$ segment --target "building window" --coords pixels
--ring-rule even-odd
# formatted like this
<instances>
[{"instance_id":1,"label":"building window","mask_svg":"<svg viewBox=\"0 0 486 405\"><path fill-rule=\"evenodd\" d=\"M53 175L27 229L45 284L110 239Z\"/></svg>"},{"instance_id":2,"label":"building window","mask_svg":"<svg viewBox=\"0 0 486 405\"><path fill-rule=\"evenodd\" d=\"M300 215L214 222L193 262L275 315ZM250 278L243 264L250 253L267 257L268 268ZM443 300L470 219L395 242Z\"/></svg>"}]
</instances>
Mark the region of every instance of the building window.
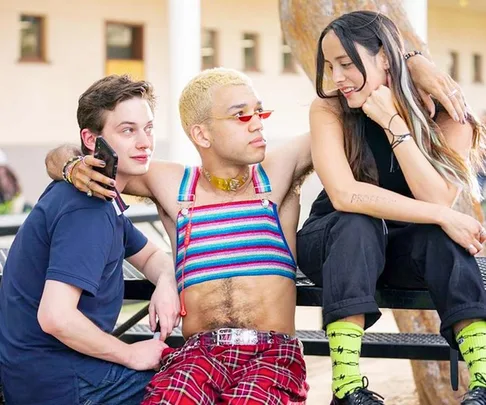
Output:
<instances>
[{"instance_id":1,"label":"building window","mask_svg":"<svg viewBox=\"0 0 486 405\"><path fill-rule=\"evenodd\" d=\"M449 54L450 59L449 64L449 74L453 80L458 81L459 79L459 56L458 52L452 50Z\"/></svg>"},{"instance_id":2,"label":"building window","mask_svg":"<svg viewBox=\"0 0 486 405\"><path fill-rule=\"evenodd\" d=\"M202 33L202 38L201 45L202 43L201 54L202 59L201 62L202 69L209 69L218 66L217 43L217 35L216 31L212 30L205 29Z\"/></svg>"},{"instance_id":3,"label":"building window","mask_svg":"<svg viewBox=\"0 0 486 405\"><path fill-rule=\"evenodd\" d=\"M476 83L482 83L483 81L483 77L482 72L483 68L482 59L482 55L478 54L474 54L473 57L473 67L474 71L473 75L473 82Z\"/></svg>"},{"instance_id":4,"label":"building window","mask_svg":"<svg viewBox=\"0 0 486 405\"><path fill-rule=\"evenodd\" d=\"M244 66L244 70L249 71L259 71L258 64L258 35L256 34L244 33L243 38L243 46Z\"/></svg>"},{"instance_id":5,"label":"building window","mask_svg":"<svg viewBox=\"0 0 486 405\"><path fill-rule=\"evenodd\" d=\"M296 65L293 57L291 53L291 49L289 45L286 43L285 38L282 38L282 59L283 69L282 69L284 73L294 73L296 70Z\"/></svg>"},{"instance_id":6,"label":"building window","mask_svg":"<svg viewBox=\"0 0 486 405\"><path fill-rule=\"evenodd\" d=\"M29 61L44 62L46 61L45 46L45 21L44 17L27 15L20 15L20 61Z\"/></svg>"},{"instance_id":7,"label":"building window","mask_svg":"<svg viewBox=\"0 0 486 405\"><path fill-rule=\"evenodd\" d=\"M143 60L143 27L117 23L107 23L106 31L107 41L106 39L107 48L106 52L108 60Z\"/></svg>"}]
</instances>

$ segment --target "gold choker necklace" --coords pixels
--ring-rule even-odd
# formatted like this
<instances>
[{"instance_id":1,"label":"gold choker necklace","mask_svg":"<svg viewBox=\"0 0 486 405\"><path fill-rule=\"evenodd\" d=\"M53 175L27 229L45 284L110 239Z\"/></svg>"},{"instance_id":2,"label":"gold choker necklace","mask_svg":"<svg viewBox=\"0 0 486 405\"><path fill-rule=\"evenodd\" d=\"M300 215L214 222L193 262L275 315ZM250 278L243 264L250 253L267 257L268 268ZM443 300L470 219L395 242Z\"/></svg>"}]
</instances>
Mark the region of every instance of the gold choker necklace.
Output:
<instances>
[{"instance_id":1,"label":"gold choker necklace","mask_svg":"<svg viewBox=\"0 0 486 405\"><path fill-rule=\"evenodd\" d=\"M249 177L250 171L248 167L246 171L243 175L240 175L234 178L221 178L213 176L203 166L202 171L207 180L215 187L224 191L236 191L240 188L245 184Z\"/></svg>"}]
</instances>

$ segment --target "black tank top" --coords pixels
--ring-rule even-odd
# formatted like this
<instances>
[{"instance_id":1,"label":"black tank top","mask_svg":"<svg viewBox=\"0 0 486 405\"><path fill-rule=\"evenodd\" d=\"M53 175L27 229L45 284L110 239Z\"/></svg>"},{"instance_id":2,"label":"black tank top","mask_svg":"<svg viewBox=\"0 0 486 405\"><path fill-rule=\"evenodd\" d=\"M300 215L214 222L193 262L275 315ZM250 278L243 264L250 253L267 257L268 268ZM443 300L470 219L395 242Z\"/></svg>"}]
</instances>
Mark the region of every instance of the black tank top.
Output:
<instances>
[{"instance_id":1,"label":"black tank top","mask_svg":"<svg viewBox=\"0 0 486 405\"><path fill-rule=\"evenodd\" d=\"M375 161L378 173L378 183L380 187L400 194L409 197L413 197L391 148L390 144L382 127L367 117L365 123L365 137ZM312 221L312 219L323 216L335 211L335 210L325 190L322 190L313 204L311 210L309 219L306 222Z\"/></svg>"}]
</instances>

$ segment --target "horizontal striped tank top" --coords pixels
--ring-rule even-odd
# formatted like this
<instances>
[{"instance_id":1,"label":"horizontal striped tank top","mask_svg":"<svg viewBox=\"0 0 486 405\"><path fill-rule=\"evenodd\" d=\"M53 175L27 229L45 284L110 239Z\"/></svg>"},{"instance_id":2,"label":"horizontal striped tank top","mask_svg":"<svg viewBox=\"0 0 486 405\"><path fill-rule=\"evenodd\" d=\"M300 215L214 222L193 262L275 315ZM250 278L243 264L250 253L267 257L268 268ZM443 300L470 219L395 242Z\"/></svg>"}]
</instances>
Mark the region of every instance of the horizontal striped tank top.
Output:
<instances>
[{"instance_id":1,"label":"horizontal striped tank top","mask_svg":"<svg viewBox=\"0 0 486 405\"><path fill-rule=\"evenodd\" d=\"M278 216L277 205L265 198L271 191L270 182L262 166L258 164L251 167L253 185L256 193L260 198L253 200L223 203L194 207L196 186L200 175L200 167L186 167L179 191L179 202L181 206L177 219L177 244L176 275L179 292L186 288L206 281L243 276L275 275L295 279L297 266L282 231Z\"/></svg>"}]
</instances>

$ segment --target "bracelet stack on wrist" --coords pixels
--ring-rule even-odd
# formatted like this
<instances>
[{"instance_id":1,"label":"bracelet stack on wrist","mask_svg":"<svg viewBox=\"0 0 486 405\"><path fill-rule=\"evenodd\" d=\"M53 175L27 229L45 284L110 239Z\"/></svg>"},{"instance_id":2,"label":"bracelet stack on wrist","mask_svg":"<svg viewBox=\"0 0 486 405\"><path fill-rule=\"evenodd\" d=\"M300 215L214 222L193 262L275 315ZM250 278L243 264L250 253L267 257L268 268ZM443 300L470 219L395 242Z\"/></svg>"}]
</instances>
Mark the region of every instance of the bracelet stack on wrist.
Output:
<instances>
[{"instance_id":1,"label":"bracelet stack on wrist","mask_svg":"<svg viewBox=\"0 0 486 405\"><path fill-rule=\"evenodd\" d=\"M62 174L63 180L71 184L72 184L72 177L71 179L72 172L75 166L81 162L83 158L83 156L74 156L64 163L62 170Z\"/></svg>"},{"instance_id":2,"label":"bracelet stack on wrist","mask_svg":"<svg viewBox=\"0 0 486 405\"><path fill-rule=\"evenodd\" d=\"M408 52L404 54L405 61L406 60L407 60L414 56L418 55L422 55L422 52L418 50L414 50L409 52Z\"/></svg>"}]
</instances>

